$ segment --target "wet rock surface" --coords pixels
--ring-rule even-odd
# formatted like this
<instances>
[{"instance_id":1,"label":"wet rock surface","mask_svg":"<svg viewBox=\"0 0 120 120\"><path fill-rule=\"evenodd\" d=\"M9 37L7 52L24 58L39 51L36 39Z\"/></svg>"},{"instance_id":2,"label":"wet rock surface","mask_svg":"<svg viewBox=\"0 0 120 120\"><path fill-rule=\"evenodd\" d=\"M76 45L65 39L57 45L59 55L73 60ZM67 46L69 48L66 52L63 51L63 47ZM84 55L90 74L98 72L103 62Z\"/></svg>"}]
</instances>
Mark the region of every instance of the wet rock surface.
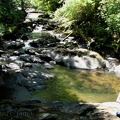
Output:
<instances>
[{"instance_id":1,"label":"wet rock surface","mask_svg":"<svg viewBox=\"0 0 120 120\"><path fill-rule=\"evenodd\" d=\"M60 40L57 35L55 36L51 35L49 31L46 34L46 30L53 30L57 25L49 22L45 20L38 19L37 24L34 26L30 21L30 31L34 31L37 27L40 28L39 32L43 30L45 32L36 39L28 40L28 36L24 35L19 38L21 39L16 39L16 41L5 41L5 45L3 46L3 50L0 50L0 76L1 74L0 81L0 119L3 120L9 119L16 120L75 120L117 120L120 118L116 117L116 112L120 110L119 103L114 102L108 103L76 103L78 102L72 103L61 102L43 103L39 98L33 98L31 91L43 90L47 88L47 80L51 80L55 75L49 73L49 69L53 69L54 65L59 64L64 65L70 68L78 68L91 70L92 69L101 69L105 68L120 75L120 64L112 64L109 60L105 61L98 53L85 49L86 47L83 49L77 42L73 41L68 37L66 41L61 36ZM40 25L45 25L41 27ZM26 32L29 29L27 28Z\"/></svg>"},{"instance_id":2,"label":"wet rock surface","mask_svg":"<svg viewBox=\"0 0 120 120\"><path fill-rule=\"evenodd\" d=\"M18 103L14 103L11 101L2 103L0 107L1 116L1 120L9 119L18 120L16 119L23 120L98 120L119 120L119 118L115 116L115 111L119 109L115 107L120 104L115 103L86 103L88 104L82 103L73 102L75 103L60 102L46 103L41 103L40 101L36 100L32 100L20 104ZM110 111L110 107L112 107L112 108ZM108 111L107 109L109 109L109 113ZM112 106L110 105L112 104ZM111 112L111 115L110 113Z\"/></svg>"}]
</instances>

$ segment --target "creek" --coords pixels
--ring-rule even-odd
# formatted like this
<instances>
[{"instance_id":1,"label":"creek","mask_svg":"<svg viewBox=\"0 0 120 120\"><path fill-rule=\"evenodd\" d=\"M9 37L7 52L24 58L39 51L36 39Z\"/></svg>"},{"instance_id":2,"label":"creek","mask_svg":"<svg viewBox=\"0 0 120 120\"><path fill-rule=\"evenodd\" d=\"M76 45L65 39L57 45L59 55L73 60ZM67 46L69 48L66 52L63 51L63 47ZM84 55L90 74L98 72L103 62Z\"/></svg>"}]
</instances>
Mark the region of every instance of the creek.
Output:
<instances>
[{"instance_id":1,"label":"creek","mask_svg":"<svg viewBox=\"0 0 120 120\"><path fill-rule=\"evenodd\" d=\"M51 102L55 101L70 102L105 102L112 101L110 102L116 101L117 96L120 90L120 81L119 83L120 78L115 74L110 72L108 72L103 69L86 70L78 69L71 69L63 65L59 65L57 64L52 67L52 70L50 64L47 64L51 61L49 59L48 61L48 56L46 57L44 62L39 59L38 56L43 58L45 57L41 55L41 47L44 52L44 44L46 44L45 49L54 48L54 41L52 45L50 40L51 40L55 41L55 37L51 38L50 31L46 32L42 30L43 24L42 26L38 25L37 29L33 30L34 32L29 34L29 40L22 41L25 45L21 51L14 52L12 49L12 53L7 51L9 55L8 56L10 59L10 63L11 61L21 65L25 71L21 74L18 73L17 76L9 75L3 75L3 79L7 80L11 77L10 85L12 80L13 87L16 91L15 93L11 87L10 86L10 90L3 86L2 90L0 91L4 91L3 98L5 94L6 94L5 98L9 98L11 97L13 100L14 96L16 100L23 100L23 101L36 98L39 99L44 102ZM37 84L35 82L39 80L35 77L40 77L42 76L42 79L47 77L51 79L43 81L39 81L42 85L40 86L34 87L33 83ZM13 79L18 79L20 83L25 76L27 80L23 80L22 84L16 86L14 83ZM54 77L49 77L48 73L49 74L53 74L56 76ZM50 67L47 67L47 70L42 67L47 65L50 66ZM41 40L40 43L35 43L37 39ZM46 72L47 74L42 75L41 73L42 72ZM32 45L35 45L31 47L31 42L35 41ZM27 83L25 82L28 82L32 84L30 85ZM49 42L45 42L49 39L50 39ZM37 79L34 81L32 81L32 79ZM45 34L41 34L42 31ZM20 53L20 56L16 55ZM9 68L8 64L6 68ZM22 85L25 86L26 87L22 87ZM34 46L37 45L37 48ZM28 90L25 88L29 88ZM47 63L45 62L50 61ZM0 59L3 60L3 58ZM19 68L19 66L16 67ZM41 74L41 76L38 75ZM36 20L36 15L35 18ZM43 45L38 45L41 44ZM25 52L22 51L24 50ZM11 64L14 65L13 63ZM9 95L8 93L9 90Z\"/></svg>"},{"instance_id":2,"label":"creek","mask_svg":"<svg viewBox=\"0 0 120 120\"><path fill-rule=\"evenodd\" d=\"M35 90L34 95L38 97L43 101L49 102L53 101L57 101L74 102L81 102L79 101L86 102L101 102L116 101L117 96L119 92L120 88L119 89L120 84L119 80L120 78L113 74L100 70L94 71L82 70L78 71L69 69L65 67L57 65L50 71L53 73L55 73L56 77L48 82L48 84L47 89L46 89L42 91L36 91Z\"/></svg>"},{"instance_id":3,"label":"creek","mask_svg":"<svg viewBox=\"0 0 120 120\"><path fill-rule=\"evenodd\" d=\"M75 69L71 69L67 67L59 65L55 65L54 68L49 71L51 73L55 74L55 77L47 82L47 88L43 90L35 91L33 92L33 96L36 97L41 98L39 99L45 102L61 101L66 102L81 102L79 101L86 102L101 102L116 101L117 96L120 90L119 85L120 87L120 81L119 83L120 78L113 73L108 72L104 70L87 70ZM40 37L40 34L38 33L32 33L33 38L36 39ZM45 35L47 35L46 33Z\"/></svg>"}]
</instances>

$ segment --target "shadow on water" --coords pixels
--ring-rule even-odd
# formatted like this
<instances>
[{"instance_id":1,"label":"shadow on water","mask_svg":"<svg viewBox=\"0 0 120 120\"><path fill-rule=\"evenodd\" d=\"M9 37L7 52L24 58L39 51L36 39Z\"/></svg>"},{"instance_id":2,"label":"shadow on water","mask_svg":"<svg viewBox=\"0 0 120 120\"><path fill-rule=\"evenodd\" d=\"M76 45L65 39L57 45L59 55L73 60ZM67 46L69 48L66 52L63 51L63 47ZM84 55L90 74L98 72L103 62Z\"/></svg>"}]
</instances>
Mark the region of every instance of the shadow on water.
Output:
<instances>
[{"instance_id":1,"label":"shadow on water","mask_svg":"<svg viewBox=\"0 0 120 120\"><path fill-rule=\"evenodd\" d=\"M3 99L11 99L14 92L14 89L10 87L5 85L1 85L0 88L0 100Z\"/></svg>"},{"instance_id":2,"label":"shadow on water","mask_svg":"<svg viewBox=\"0 0 120 120\"><path fill-rule=\"evenodd\" d=\"M56 74L56 77L53 79L49 81L47 81L48 83L48 87L46 90L42 91L36 91L34 94L39 97L44 101L66 101L73 102L77 101L88 102L101 102L116 101L117 96L120 90L119 85L120 87L119 79L113 74L98 70L99 71L86 71L88 70L77 71L71 70L65 67L60 66L56 66L51 72Z\"/></svg>"}]
</instances>

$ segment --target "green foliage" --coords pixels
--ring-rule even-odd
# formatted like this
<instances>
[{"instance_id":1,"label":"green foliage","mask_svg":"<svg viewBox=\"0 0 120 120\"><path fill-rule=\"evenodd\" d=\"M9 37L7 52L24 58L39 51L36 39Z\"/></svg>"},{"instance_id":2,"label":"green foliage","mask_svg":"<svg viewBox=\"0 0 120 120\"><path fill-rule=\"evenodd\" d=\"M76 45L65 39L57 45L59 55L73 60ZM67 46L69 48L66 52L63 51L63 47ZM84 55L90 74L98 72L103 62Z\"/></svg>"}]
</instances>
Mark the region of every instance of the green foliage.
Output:
<instances>
[{"instance_id":1,"label":"green foliage","mask_svg":"<svg viewBox=\"0 0 120 120\"><path fill-rule=\"evenodd\" d=\"M48 13L50 13L54 11L61 5L62 1L63 0L34 0L30 3L32 3L32 5L34 5L37 9L44 10Z\"/></svg>"},{"instance_id":2,"label":"green foliage","mask_svg":"<svg viewBox=\"0 0 120 120\"><path fill-rule=\"evenodd\" d=\"M31 0L13 0L15 4L17 7L21 7L22 9L22 5L24 7L32 7L32 5L30 1Z\"/></svg>"},{"instance_id":3,"label":"green foliage","mask_svg":"<svg viewBox=\"0 0 120 120\"><path fill-rule=\"evenodd\" d=\"M1 22L0 25L0 36L4 36L3 35L5 31L5 27Z\"/></svg>"},{"instance_id":4,"label":"green foliage","mask_svg":"<svg viewBox=\"0 0 120 120\"><path fill-rule=\"evenodd\" d=\"M120 40L119 36L120 32L120 1L118 0L108 0L104 1L106 0L101 0L100 5L101 6L97 9L100 9L101 15L101 16L104 20L107 25L106 30L112 35L113 39L111 46L116 52L117 52L120 47Z\"/></svg>"},{"instance_id":5,"label":"green foliage","mask_svg":"<svg viewBox=\"0 0 120 120\"><path fill-rule=\"evenodd\" d=\"M73 34L78 36L86 42L91 40L93 38L96 44L95 49L102 48L102 46L111 48L115 51L117 52L120 47L120 41L119 37L120 29L120 1L118 0L66 0L62 7L58 9L57 10L54 15L54 20L58 22L60 27L65 29L63 30L67 31L68 30L72 32Z\"/></svg>"},{"instance_id":6,"label":"green foliage","mask_svg":"<svg viewBox=\"0 0 120 120\"><path fill-rule=\"evenodd\" d=\"M120 32L120 1L118 0L105 0L107 1L103 0L100 2L101 7L100 5L99 10L100 8L102 18L104 19L108 26L107 29L111 31L112 32L114 31L112 30L119 32Z\"/></svg>"},{"instance_id":7,"label":"green foliage","mask_svg":"<svg viewBox=\"0 0 120 120\"><path fill-rule=\"evenodd\" d=\"M63 3L63 7L62 7L55 12L55 21L56 19L59 23L60 21L61 26L65 27L66 28L72 28L73 25L77 26L76 27L76 28L80 25L84 24L84 21L88 19L92 19L90 18L91 16L94 12L95 3L91 0L66 0L65 3L64 5ZM79 25L76 24L78 23Z\"/></svg>"},{"instance_id":8,"label":"green foliage","mask_svg":"<svg viewBox=\"0 0 120 120\"><path fill-rule=\"evenodd\" d=\"M10 28L13 28L15 26L16 26L22 22L23 22L25 13L21 10L18 10L16 4L11 0L7 0L9 1L0 1L0 29L2 30L1 34L2 33L1 35L4 33L12 32L13 29Z\"/></svg>"}]
</instances>

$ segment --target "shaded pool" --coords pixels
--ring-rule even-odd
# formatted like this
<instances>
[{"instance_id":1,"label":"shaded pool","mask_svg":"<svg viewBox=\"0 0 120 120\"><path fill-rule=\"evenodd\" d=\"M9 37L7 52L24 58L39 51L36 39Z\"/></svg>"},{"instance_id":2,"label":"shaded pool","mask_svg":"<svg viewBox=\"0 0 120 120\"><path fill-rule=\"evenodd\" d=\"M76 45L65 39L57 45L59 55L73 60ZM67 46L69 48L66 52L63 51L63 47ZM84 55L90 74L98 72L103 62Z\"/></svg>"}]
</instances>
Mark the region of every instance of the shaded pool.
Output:
<instances>
[{"instance_id":1,"label":"shaded pool","mask_svg":"<svg viewBox=\"0 0 120 120\"><path fill-rule=\"evenodd\" d=\"M56 66L55 68L50 71L53 73L55 73L56 77L54 79L50 80L47 81L48 85L48 87L46 90L40 91L36 91L35 90L34 95L40 98L41 100L49 102L50 101L62 101L73 102L77 101L88 102L101 102L116 101L117 96L120 90L120 78L111 73L108 73L104 71L100 70L96 71L86 71L88 70L76 71L72 70L65 67L60 66Z\"/></svg>"}]
</instances>

